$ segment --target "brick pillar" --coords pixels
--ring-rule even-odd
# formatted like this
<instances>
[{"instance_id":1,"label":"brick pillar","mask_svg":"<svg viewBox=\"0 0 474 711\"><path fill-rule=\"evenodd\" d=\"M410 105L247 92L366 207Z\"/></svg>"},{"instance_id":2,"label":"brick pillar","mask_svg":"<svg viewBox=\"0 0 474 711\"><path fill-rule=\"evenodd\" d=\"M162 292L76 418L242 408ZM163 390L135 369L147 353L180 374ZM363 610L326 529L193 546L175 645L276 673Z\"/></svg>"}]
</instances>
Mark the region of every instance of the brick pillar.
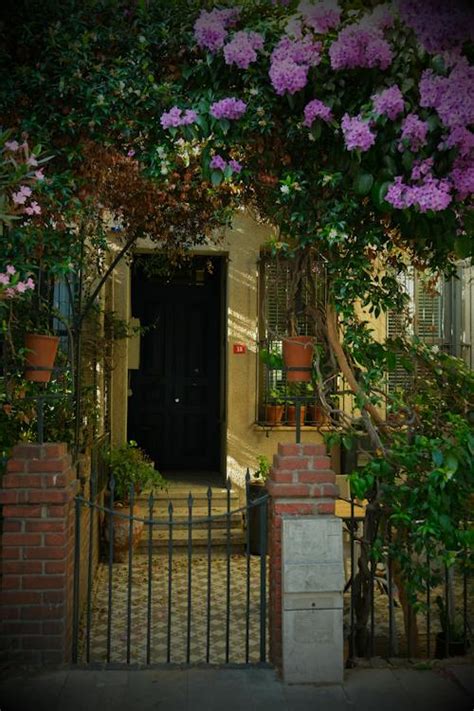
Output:
<instances>
[{"instance_id":1,"label":"brick pillar","mask_svg":"<svg viewBox=\"0 0 474 711\"><path fill-rule=\"evenodd\" d=\"M35 664L62 663L68 661L71 647L71 634L74 532L74 510L73 499L77 489L76 474L65 444L48 444L40 445L27 444L15 446L0 490L0 502L3 506L3 534L1 542L2 575L0 605L0 653L3 660Z\"/></svg>"},{"instance_id":2,"label":"brick pillar","mask_svg":"<svg viewBox=\"0 0 474 711\"><path fill-rule=\"evenodd\" d=\"M287 517L297 516L301 517L335 513L335 499L338 493L335 474L330 468L330 459L323 444L278 444L278 453L274 458L267 486L270 497L269 549L270 561L270 588L269 592L270 616L270 659L281 671L282 665L282 520Z\"/></svg>"}]
</instances>

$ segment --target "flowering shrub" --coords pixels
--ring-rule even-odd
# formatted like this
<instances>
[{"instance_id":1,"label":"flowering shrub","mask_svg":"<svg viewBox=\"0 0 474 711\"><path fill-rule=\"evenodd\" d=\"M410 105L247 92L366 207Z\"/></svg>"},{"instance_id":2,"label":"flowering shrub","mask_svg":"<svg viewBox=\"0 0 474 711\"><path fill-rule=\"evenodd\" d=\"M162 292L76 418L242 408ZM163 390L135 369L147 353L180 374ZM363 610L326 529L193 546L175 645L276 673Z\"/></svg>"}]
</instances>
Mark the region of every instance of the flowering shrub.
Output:
<instances>
[{"instance_id":1,"label":"flowering shrub","mask_svg":"<svg viewBox=\"0 0 474 711\"><path fill-rule=\"evenodd\" d=\"M13 298L23 294L26 292L35 288L35 283L31 277L21 280L17 271L13 265L7 265L4 272L0 272L0 297L7 298Z\"/></svg>"},{"instance_id":2,"label":"flowering shrub","mask_svg":"<svg viewBox=\"0 0 474 711\"><path fill-rule=\"evenodd\" d=\"M242 117L245 112L246 112L247 106L245 102L239 99L233 97L229 97L216 102L211 105L210 110L211 115L218 119L236 120Z\"/></svg>"}]
</instances>

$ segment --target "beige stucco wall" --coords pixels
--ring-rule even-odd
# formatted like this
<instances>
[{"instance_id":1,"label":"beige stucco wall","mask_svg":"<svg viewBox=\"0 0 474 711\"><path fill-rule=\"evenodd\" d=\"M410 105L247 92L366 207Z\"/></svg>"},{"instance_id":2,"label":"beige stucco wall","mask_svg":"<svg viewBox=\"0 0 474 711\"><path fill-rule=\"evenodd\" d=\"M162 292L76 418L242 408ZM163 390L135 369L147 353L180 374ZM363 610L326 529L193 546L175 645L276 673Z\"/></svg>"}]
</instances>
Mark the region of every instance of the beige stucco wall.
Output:
<instances>
[{"instance_id":1,"label":"beige stucco wall","mask_svg":"<svg viewBox=\"0 0 474 711\"><path fill-rule=\"evenodd\" d=\"M236 215L232 228L225 231L221 240L195 252L199 254L224 254L228 260L227 299L227 325L226 380L227 406L225 442L226 452L224 474L241 486L244 481L246 468L255 469L257 464L256 457L261 454L271 459L280 441L294 441L295 433L294 428L283 427L268 431L255 424L257 381L258 300L257 286L258 264L261 249L271 236L271 227L259 224L248 214L243 212ZM127 423L128 369L128 352L130 345L127 339L114 344L114 367L112 375L112 408L111 419L113 444L118 444L126 440ZM115 272L113 282L113 308L119 318L130 319L130 273L128 265L122 263ZM314 428L303 428L302 441L321 442L321 435ZM137 246L137 251L146 252L157 248L150 242L143 240ZM245 344L247 351L242 355L233 354L233 347L236 343Z\"/></svg>"}]
</instances>

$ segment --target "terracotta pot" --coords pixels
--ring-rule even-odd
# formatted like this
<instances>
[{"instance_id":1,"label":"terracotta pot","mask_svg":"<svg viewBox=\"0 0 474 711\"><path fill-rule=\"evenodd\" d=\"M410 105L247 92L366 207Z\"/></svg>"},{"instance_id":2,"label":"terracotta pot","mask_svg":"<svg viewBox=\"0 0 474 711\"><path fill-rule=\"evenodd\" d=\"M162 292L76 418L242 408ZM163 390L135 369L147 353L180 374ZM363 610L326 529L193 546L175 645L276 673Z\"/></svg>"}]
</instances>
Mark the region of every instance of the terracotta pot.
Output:
<instances>
[{"instance_id":1,"label":"terracotta pot","mask_svg":"<svg viewBox=\"0 0 474 711\"><path fill-rule=\"evenodd\" d=\"M287 424L290 426L296 426L296 406L292 405L287 406ZM300 423L303 427L304 424L306 411L306 406L300 406Z\"/></svg>"},{"instance_id":2,"label":"terracotta pot","mask_svg":"<svg viewBox=\"0 0 474 711\"><path fill-rule=\"evenodd\" d=\"M314 405L308 405L307 408L308 420L308 424L315 426L321 426L327 423L327 415L324 409L321 405L316 404Z\"/></svg>"},{"instance_id":3,"label":"terracotta pot","mask_svg":"<svg viewBox=\"0 0 474 711\"><path fill-rule=\"evenodd\" d=\"M283 416L284 409L284 405L270 404L265 405L265 419L266 423L275 426L281 425L281 421Z\"/></svg>"},{"instance_id":4,"label":"terracotta pot","mask_svg":"<svg viewBox=\"0 0 474 711\"><path fill-rule=\"evenodd\" d=\"M123 563L128 561L129 547L129 537L130 523L129 518L131 509L127 506L113 506L115 511L123 516L113 515L113 563ZM136 547L142 535L144 522L134 520L132 527L132 551ZM108 513L105 520L104 533L105 540L109 543L110 524L109 515ZM134 511L134 516L139 516L140 513L135 506Z\"/></svg>"},{"instance_id":5,"label":"terracotta pot","mask_svg":"<svg viewBox=\"0 0 474 711\"><path fill-rule=\"evenodd\" d=\"M26 357L26 364L25 379L30 381L41 382L50 382L52 371L58 348L59 342L59 337L55 336L32 334L26 334L25 339L25 346L28 350Z\"/></svg>"},{"instance_id":6,"label":"terracotta pot","mask_svg":"<svg viewBox=\"0 0 474 711\"><path fill-rule=\"evenodd\" d=\"M313 337L307 336L296 336L283 339L283 358L286 368L292 368L287 373L287 382L309 382L311 379L311 370L314 350ZM298 370L299 366L303 370Z\"/></svg>"}]
</instances>

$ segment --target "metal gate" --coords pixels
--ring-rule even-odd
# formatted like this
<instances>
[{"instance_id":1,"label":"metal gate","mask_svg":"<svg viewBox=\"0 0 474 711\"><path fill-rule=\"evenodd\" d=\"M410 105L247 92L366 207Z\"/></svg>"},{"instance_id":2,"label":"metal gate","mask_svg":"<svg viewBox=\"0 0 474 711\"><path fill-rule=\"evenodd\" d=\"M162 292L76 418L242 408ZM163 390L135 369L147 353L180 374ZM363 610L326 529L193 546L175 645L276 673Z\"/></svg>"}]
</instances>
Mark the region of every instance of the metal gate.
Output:
<instances>
[{"instance_id":1,"label":"metal gate","mask_svg":"<svg viewBox=\"0 0 474 711\"><path fill-rule=\"evenodd\" d=\"M160 518L163 501L151 495L138 501L131 489L128 509L118 509L114 504L114 479L110 481L108 497L96 492L95 476L91 479L89 496L78 495L75 500L75 540L73 606L72 659L74 663L179 664L259 664L267 662L267 494L251 495L250 476L246 474L246 505L231 511L231 482L227 480L224 513L213 514L214 491L207 489L207 516L194 516L194 498L190 493L186 502L187 516L177 517L171 500ZM234 547L231 528L239 517L243 520L244 534L240 551ZM216 550L213 533L219 527L222 546ZM201 545L197 550L193 537L194 531L200 531ZM184 531L180 536L180 546L176 546L178 531ZM139 550L133 548L140 536Z\"/></svg>"}]
</instances>

